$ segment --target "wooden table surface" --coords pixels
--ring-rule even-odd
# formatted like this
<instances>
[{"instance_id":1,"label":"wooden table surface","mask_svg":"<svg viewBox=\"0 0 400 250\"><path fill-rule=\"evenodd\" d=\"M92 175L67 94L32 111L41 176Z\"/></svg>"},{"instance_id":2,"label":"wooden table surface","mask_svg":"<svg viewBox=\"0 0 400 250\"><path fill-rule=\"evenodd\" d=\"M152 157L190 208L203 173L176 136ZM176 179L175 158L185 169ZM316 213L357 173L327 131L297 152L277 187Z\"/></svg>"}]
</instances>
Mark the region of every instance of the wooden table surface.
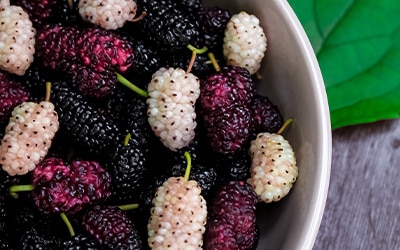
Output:
<instances>
[{"instance_id":1,"label":"wooden table surface","mask_svg":"<svg viewBox=\"0 0 400 250\"><path fill-rule=\"evenodd\" d=\"M326 206L320 229L313 250L339 249L338 250L356 249L371 250L369 249L400 250L400 119L396 120L382 121L374 123L343 128L333 131L332 136L333 145L332 154L332 164L330 184Z\"/></svg>"}]
</instances>

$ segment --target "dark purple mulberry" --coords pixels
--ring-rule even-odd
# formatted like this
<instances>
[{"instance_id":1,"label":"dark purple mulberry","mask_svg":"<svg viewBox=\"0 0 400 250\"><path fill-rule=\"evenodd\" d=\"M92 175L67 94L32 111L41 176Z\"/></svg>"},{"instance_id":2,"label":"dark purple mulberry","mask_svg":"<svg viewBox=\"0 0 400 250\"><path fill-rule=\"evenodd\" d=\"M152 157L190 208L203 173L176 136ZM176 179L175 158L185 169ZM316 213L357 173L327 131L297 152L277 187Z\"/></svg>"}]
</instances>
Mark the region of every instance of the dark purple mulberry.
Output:
<instances>
[{"instance_id":1,"label":"dark purple mulberry","mask_svg":"<svg viewBox=\"0 0 400 250\"><path fill-rule=\"evenodd\" d=\"M80 234L61 240L60 247L59 249L66 250L99 250L100 248L98 243L95 238L86 235Z\"/></svg>"},{"instance_id":2,"label":"dark purple mulberry","mask_svg":"<svg viewBox=\"0 0 400 250\"><path fill-rule=\"evenodd\" d=\"M71 24L75 24L79 22L83 22L79 13L79 10L78 5L80 0L57 0L57 3L52 12L52 19L56 22L60 22L67 25Z\"/></svg>"},{"instance_id":3,"label":"dark purple mulberry","mask_svg":"<svg viewBox=\"0 0 400 250\"><path fill-rule=\"evenodd\" d=\"M8 220L8 211L9 207L7 205L6 201L4 197L0 195L0 235L1 233L0 242L0 249L10 249L9 240L9 236L8 223L7 218Z\"/></svg>"},{"instance_id":4,"label":"dark purple mulberry","mask_svg":"<svg viewBox=\"0 0 400 250\"><path fill-rule=\"evenodd\" d=\"M28 13L29 17L32 22L34 27L40 27L43 23L48 22L48 19L52 16L53 8L56 6L57 0L38 0L34 1L26 0L11 0L11 4L20 6Z\"/></svg>"},{"instance_id":5,"label":"dark purple mulberry","mask_svg":"<svg viewBox=\"0 0 400 250\"><path fill-rule=\"evenodd\" d=\"M116 123L103 114L98 111L82 94L75 91L65 82L55 82L53 84L51 97L59 117L60 126L78 143L85 146L90 151L100 156L107 154L108 150L115 148L117 144L122 143L124 134L122 135Z\"/></svg>"},{"instance_id":6,"label":"dark purple mulberry","mask_svg":"<svg viewBox=\"0 0 400 250\"><path fill-rule=\"evenodd\" d=\"M19 249L23 250L40 249L49 249L47 250L53 249L58 245L56 242L56 238L50 235L45 235L40 232L39 232L38 228L34 227L30 227L25 230L21 237L18 250Z\"/></svg>"},{"instance_id":7,"label":"dark purple mulberry","mask_svg":"<svg viewBox=\"0 0 400 250\"><path fill-rule=\"evenodd\" d=\"M50 70L46 69L46 68L40 61L35 59L27 70L26 70L24 75L20 76L16 76L16 80L20 82L25 88L29 90L31 96L30 100L38 102L45 99L46 89L46 82L52 82L58 77L55 73Z\"/></svg>"},{"instance_id":8,"label":"dark purple mulberry","mask_svg":"<svg viewBox=\"0 0 400 250\"><path fill-rule=\"evenodd\" d=\"M90 204L94 204L105 200L111 195L110 191L111 179L109 174L104 170L100 164L94 161L72 161L70 165L65 164L61 159L53 158L47 158L36 167L33 173L33 184L35 188L33 191L33 198L38 208L45 213L59 213L63 212L69 214L73 214L81 210L86 206Z\"/></svg>"},{"instance_id":9,"label":"dark purple mulberry","mask_svg":"<svg viewBox=\"0 0 400 250\"><path fill-rule=\"evenodd\" d=\"M216 192L214 197L208 205L209 212L204 239L204 249L216 250L221 249L252 249L252 248L257 237L256 216L256 206L258 202L257 196L250 185L243 181L231 181L221 186Z\"/></svg>"},{"instance_id":10,"label":"dark purple mulberry","mask_svg":"<svg viewBox=\"0 0 400 250\"><path fill-rule=\"evenodd\" d=\"M146 99L140 96L136 96L129 99L125 107L125 111L123 116L125 120L127 131L131 134L130 143L140 148L145 156L147 157L149 151L150 143L155 137L155 136L149 124L147 114L147 108Z\"/></svg>"},{"instance_id":11,"label":"dark purple mulberry","mask_svg":"<svg viewBox=\"0 0 400 250\"><path fill-rule=\"evenodd\" d=\"M162 57L160 51L160 49L155 47L150 44L145 42L144 39L134 38L128 38L131 39L134 45L134 53L133 51L135 61L129 69L127 73L136 81L137 86L143 87L145 89L147 88L147 84L151 81L151 77L153 73L159 69L162 65Z\"/></svg>"},{"instance_id":12,"label":"dark purple mulberry","mask_svg":"<svg viewBox=\"0 0 400 250\"><path fill-rule=\"evenodd\" d=\"M207 112L215 110L222 107L227 107L233 105L249 105L251 102L255 94L255 86L248 71L244 68L235 66L223 66L220 71L210 76L202 82L200 87L201 91L199 99L200 99L201 108Z\"/></svg>"},{"instance_id":13,"label":"dark purple mulberry","mask_svg":"<svg viewBox=\"0 0 400 250\"><path fill-rule=\"evenodd\" d=\"M69 233L65 224L62 220L59 214L46 214L41 212L35 205L30 197L24 197L18 196L20 197L12 202L13 209L10 212L9 218L12 219L12 227L10 228L11 242L13 247L10 249L59 249L58 247L60 243L59 238Z\"/></svg>"},{"instance_id":14,"label":"dark purple mulberry","mask_svg":"<svg viewBox=\"0 0 400 250\"><path fill-rule=\"evenodd\" d=\"M232 66L225 66L217 73L209 77L201 83L200 90L200 112L205 127L207 131L207 136L214 151L223 154L232 154L243 146L249 139L252 127L252 114L250 108L250 104L255 94L255 87L248 70L240 67Z\"/></svg>"},{"instance_id":15,"label":"dark purple mulberry","mask_svg":"<svg viewBox=\"0 0 400 250\"><path fill-rule=\"evenodd\" d=\"M250 173L251 161L250 157L248 153L248 149L247 145L237 151L233 154L221 155L223 154L216 154L214 158L215 158L215 168L217 172L219 177L218 179L219 183L235 180L245 180L250 177Z\"/></svg>"},{"instance_id":16,"label":"dark purple mulberry","mask_svg":"<svg viewBox=\"0 0 400 250\"><path fill-rule=\"evenodd\" d=\"M126 214L126 212L117 207L109 206L95 206L91 208L84 214L82 223L89 234L95 237L100 244L104 244L111 249L142 249L142 242L138 231L133 223Z\"/></svg>"},{"instance_id":17,"label":"dark purple mulberry","mask_svg":"<svg viewBox=\"0 0 400 250\"><path fill-rule=\"evenodd\" d=\"M193 18L177 7L176 2L165 0L160 1L144 0L138 0L137 3L138 7L143 8L147 14L140 22L137 22L139 30L147 40L156 45L163 50L177 50L186 47L194 39L198 36L198 22Z\"/></svg>"},{"instance_id":18,"label":"dark purple mulberry","mask_svg":"<svg viewBox=\"0 0 400 250\"><path fill-rule=\"evenodd\" d=\"M253 115L253 139L259 133L264 132L275 133L283 126L284 120L282 115L279 109L268 97L256 94L251 104L251 108Z\"/></svg>"},{"instance_id":19,"label":"dark purple mulberry","mask_svg":"<svg viewBox=\"0 0 400 250\"><path fill-rule=\"evenodd\" d=\"M176 1L182 10L189 13L194 13L197 11L198 11L204 7L202 0L179 0L177 1Z\"/></svg>"},{"instance_id":20,"label":"dark purple mulberry","mask_svg":"<svg viewBox=\"0 0 400 250\"><path fill-rule=\"evenodd\" d=\"M12 79L9 74L2 71L0 71L0 123L8 121L14 108L23 102L27 101L29 99L30 95L27 89L18 82Z\"/></svg>"},{"instance_id":21,"label":"dark purple mulberry","mask_svg":"<svg viewBox=\"0 0 400 250\"><path fill-rule=\"evenodd\" d=\"M207 48L215 53L221 52L223 48L223 42L224 34L226 26L230 19L231 15L229 11L220 7L215 6L213 7L204 7L197 13L197 17L199 21L200 33L200 39Z\"/></svg>"},{"instance_id":22,"label":"dark purple mulberry","mask_svg":"<svg viewBox=\"0 0 400 250\"><path fill-rule=\"evenodd\" d=\"M77 59L77 49L75 45L76 37L80 35L79 29L72 27L66 27L59 25L48 24L38 30L37 29L35 48L35 53L38 58L42 61L45 66L50 68L54 70L65 72L74 72L79 66L76 61Z\"/></svg>"},{"instance_id":23,"label":"dark purple mulberry","mask_svg":"<svg viewBox=\"0 0 400 250\"><path fill-rule=\"evenodd\" d=\"M223 154L233 154L247 143L250 137L252 121L251 111L248 106L233 105L206 112L203 112L203 116L204 124L207 130L207 136L211 146L215 152Z\"/></svg>"},{"instance_id":24,"label":"dark purple mulberry","mask_svg":"<svg viewBox=\"0 0 400 250\"><path fill-rule=\"evenodd\" d=\"M111 190L112 194L110 198L111 202L118 204L132 203L136 197L135 197L138 193L138 189L143 183L142 181L145 169L146 158L138 147L132 144L125 145L121 144L117 148L113 154L111 154L110 159L106 165L107 170L110 172L112 185L111 186Z\"/></svg>"},{"instance_id":25,"label":"dark purple mulberry","mask_svg":"<svg viewBox=\"0 0 400 250\"><path fill-rule=\"evenodd\" d=\"M217 180L217 175L216 171L212 168L192 162L192 165L190 174L189 179L197 181L201 189L201 195L204 197L208 197L209 192L213 189L216 184ZM186 162L184 162L184 163L173 166L170 171L171 172L170 176L174 176L178 177L180 176L184 176L186 167Z\"/></svg>"},{"instance_id":26,"label":"dark purple mulberry","mask_svg":"<svg viewBox=\"0 0 400 250\"><path fill-rule=\"evenodd\" d=\"M102 97L111 94L114 90L117 81L115 72L125 73L133 62L133 46L130 41L122 39L119 35L99 28L79 28L70 26L66 27L59 25L46 25L37 33L36 52L37 56L41 59L44 65L53 69L67 73L70 77L72 81L84 94L97 97Z\"/></svg>"}]
</instances>

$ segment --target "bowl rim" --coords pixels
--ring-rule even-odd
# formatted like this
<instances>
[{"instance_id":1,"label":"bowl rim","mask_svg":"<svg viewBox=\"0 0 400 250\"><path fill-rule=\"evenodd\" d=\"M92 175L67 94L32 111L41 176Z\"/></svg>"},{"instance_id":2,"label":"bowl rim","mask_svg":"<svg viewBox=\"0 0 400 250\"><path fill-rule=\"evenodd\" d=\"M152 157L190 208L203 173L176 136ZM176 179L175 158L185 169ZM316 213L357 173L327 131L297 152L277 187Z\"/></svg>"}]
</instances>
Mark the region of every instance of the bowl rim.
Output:
<instances>
[{"instance_id":1,"label":"bowl rim","mask_svg":"<svg viewBox=\"0 0 400 250\"><path fill-rule=\"evenodd\" d=\"M331 170L332 144L332 133L329 108L327 95L322 75L317 58L306 33L300 21L290 5L287 1L276 0L276 4L281 5L279 9L283 11L283 16L289 24L298 39L299 44L303 50L306 61L305 62L310 70L310 76L315 89L315 96L321 105L318 116L320 118L318 126L320 127L320 139L321 144L319 152L323 152L321 156L319 156L320 162L315 162L318 164L319 176L316 177L317 183L315 183L316 189L315 198L312 202L311 211L308 212L313 214L309 223L309 227L302 233L304 239L298 249L312 249L317 237L323 216L325 208L328 193Z\"/></svg>"}]
</instances>

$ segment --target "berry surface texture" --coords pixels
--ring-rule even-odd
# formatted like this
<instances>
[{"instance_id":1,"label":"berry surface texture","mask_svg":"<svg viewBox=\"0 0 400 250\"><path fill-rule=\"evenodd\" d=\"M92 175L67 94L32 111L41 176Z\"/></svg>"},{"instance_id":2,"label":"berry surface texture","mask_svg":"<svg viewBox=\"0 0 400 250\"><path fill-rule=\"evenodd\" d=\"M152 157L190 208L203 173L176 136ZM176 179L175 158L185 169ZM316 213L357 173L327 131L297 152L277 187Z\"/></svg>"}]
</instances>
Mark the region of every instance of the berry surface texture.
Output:
<instances>
[{"instance_id":1,"label":"berry surface texture","mask_svg":"<svg viewBox=\"0 0 400 250\"><path fill-rule=\"evenodd\" d=\"M267 233L257 222L259 209L286 198L294 186L299 174L295 153L285 129L294 118L285 116L274 102L279 96L258 93L258 85L268 88L269 78L260 72L266 53L268 32L254 13L243 10L235 12L220 6L209 6L197 0L0 0L0 249L19 250L31 249L92 250L126 249L223 250L256 250L260 238Z\"/></svg>"}]
</instances>

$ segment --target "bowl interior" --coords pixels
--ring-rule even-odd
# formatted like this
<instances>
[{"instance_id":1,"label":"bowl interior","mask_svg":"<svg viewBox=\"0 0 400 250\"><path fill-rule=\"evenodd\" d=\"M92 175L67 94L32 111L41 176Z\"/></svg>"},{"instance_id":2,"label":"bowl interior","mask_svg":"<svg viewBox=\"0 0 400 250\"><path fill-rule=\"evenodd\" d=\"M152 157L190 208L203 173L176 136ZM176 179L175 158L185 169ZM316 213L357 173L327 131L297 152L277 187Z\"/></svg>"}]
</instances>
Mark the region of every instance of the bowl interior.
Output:
<instances>
[{"instance_id":1,"label":"bowl interior","mask_svg":"<svg viewBox=\"0 0 400 250\"><path fill-rule=\"evenodd\" d=\"M278 105L285 119L292 117L294 121L283 134L289 141L293 147L296 154L299 171L298 179L289 195L277 203L269 204L261 204L257 209L258 214L257 223L260 228L260 239L258 249L311 249L314 243L319 228L323 213L327 194L329 180L331 159L331 130L328 105L324 85L316 58L304 30L287 2L280 0L229 0L209 1L205 0L205 5L210 6L216 5L230 10L232 14L243 10L258 17L268 39L268 48L260 72L262 76L261 82L257 83L257 89L260 94L268 96L274 103Z\"/></svg>"}]
</instances>

